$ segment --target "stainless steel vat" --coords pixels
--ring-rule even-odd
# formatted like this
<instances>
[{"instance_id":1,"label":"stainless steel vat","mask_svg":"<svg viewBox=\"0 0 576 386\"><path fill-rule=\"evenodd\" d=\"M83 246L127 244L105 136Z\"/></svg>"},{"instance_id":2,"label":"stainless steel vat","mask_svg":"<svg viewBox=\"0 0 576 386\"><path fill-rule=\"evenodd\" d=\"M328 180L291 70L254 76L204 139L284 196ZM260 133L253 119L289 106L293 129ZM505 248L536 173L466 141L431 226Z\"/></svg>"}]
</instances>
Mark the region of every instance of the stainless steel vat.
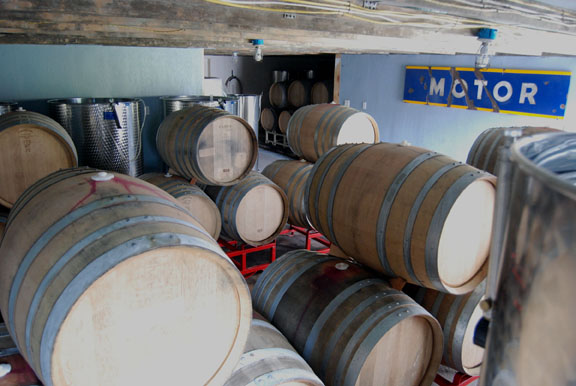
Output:
<instances>
[{"instance_id":1,"label":"stainless steel vat","mask_svg":"<svg viewBox=\"0 0 576 386\"><path fill-rule=\"evenodd\" d=\"M234 96L166 96L159 98L162 100L163 104L164 117L175 111L181 110L188 107L199 104L211 107L220 108L229 112L232 114L237 115L237 103L238 99Z\"/></svg>"},{"instance_id":2,"label":"stainless steel vat","mask_svg":"<svg viewBox=\"0 0 576 386\"><path fill-rule=\"evenodd\" d=\"M64 127L70 134L78 150L80 165L85 165L100 169L114 171L136 177L142 173L142 130L145 118L145 111L144 102L139 99L71 98L71 99L48 100L50 115Z\"/></svg>"},{"instance_id":3,"label":"stainless steel vat","mask_svg":"<svg viewBox=\"0 0 576 386\"><path fill-rule=\"evenodd\" d=\"M573 330L576 325L576 264L576 133L551 133L521 139L510 148L510 171L503 183L508 185L505 190L508 204L503 214L504 224L502 259L495 301L491 313L491 320L481 379L482 386L576 385L576 335Z\"/></svg>"},{"instance_id":4,"label":"stainless steel vat","mask_svg":"<svg viewBox=\"0 0 576 386\"><path fill-rule=\"evenodd\" d=\"M233 96L238 97L237 104L237 111L235 114L247 121L254 130L257 140L258 138L258 131L260 115L261 101L261 94L238 94Z\"/></svg>"},{"instance_id":5,"label":"stainless steel vat","mask_svg":"<svg viewBox=\"0 0 576 386\"><path fill-rule=\"evenodd\" d=\"M17 104L16 102L9 102L1 101L0 104L0 115L4 114L8 112L14 111L16 110L18 105Z\"/></svg>"}]
</instances>

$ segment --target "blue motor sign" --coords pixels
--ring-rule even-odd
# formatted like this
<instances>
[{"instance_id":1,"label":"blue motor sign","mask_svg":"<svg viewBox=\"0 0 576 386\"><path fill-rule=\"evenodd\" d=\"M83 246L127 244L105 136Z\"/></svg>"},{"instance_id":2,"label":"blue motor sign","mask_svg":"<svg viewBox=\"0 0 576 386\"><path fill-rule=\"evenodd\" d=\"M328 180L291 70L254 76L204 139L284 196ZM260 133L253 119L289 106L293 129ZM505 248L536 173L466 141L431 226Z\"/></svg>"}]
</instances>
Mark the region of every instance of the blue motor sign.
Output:
<instances>
[{"instance_id":1,"label":"blue motor sign","mask_svg":"<svg viewBox=\"0 0 576 386\"><path fill-rule=\"evenodd\" d=\"M485 111L563 119L565 111L570 82L571 72L563 71L550 71L507 69L485 69L450 67L407 66L404 91L404 102L473 110Z\"/></svg>"}]
</instances>

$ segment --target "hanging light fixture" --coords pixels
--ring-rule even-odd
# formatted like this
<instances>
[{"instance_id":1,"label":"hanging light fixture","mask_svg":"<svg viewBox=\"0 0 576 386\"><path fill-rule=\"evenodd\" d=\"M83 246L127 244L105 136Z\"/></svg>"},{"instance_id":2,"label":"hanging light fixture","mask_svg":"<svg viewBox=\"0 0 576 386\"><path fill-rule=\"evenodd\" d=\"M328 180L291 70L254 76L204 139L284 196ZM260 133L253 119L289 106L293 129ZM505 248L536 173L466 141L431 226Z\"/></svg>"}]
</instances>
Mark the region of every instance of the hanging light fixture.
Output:
<instances>
[{"instance_id":1,"label":"hanging light fixture","mask_svg":"<svg viewBox=\"0 0 576 386\"><path fill-rule=\"evenodd\" d=\"M262 61L263 59L262 47L264 43L264 39L252 39L251 42L255 48L254 55L254 60L258 62Z\"/></svg>"},{"instance_id":2,"label":"hanging light fixture","mask_svg":"<svg viewBox=\"0 0 576 386\"><path fill-rule=\"evenodd\" d=\"M475 66L477 68L486 68L489 64L490 59L491 55L489 51L490 45L495 39L497 35L497 30L489 28L481 28L477 35L478 40L482 42L479 52L476 57Z\"/></svg>"}]
</instances>

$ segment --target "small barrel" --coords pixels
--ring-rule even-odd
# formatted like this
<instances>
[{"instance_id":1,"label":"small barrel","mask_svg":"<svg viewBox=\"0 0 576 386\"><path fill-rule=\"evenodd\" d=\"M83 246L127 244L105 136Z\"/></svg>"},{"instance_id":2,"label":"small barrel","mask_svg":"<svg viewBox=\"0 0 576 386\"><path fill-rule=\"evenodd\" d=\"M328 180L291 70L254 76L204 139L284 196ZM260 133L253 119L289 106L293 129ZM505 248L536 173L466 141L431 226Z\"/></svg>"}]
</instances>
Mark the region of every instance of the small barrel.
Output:
<instances>
[{"instance_id":1,"label":"small barrel","mask_svg":"<svg viewBox=\"0 0 576 386\"><path fill-rule=\"evenodd\" d=\"M243 354L236 368L224 386L269 385L283 385L287 384L294 385L322 386L324 385L306 362L296 351L282 334L259 314L254 311L249 337Z\"/></svg>"},{"instance_id":2,"label":"small barrel","mask_svg":"<svg viewBox=\"0 0 576 386\"><path fill-rule=\"evenodd\" d=\"M78 158L74 144L71 137L62 126L52 119L41 114L25 111L15 111L0 115L0 166L2 164L0 190L0 204L11 208L20 195L31 185L43 177L60 169L78 166Z\"/></svg>"},{"instance_id":3,"label":"small barrel","mask_svg":"<svg viewBox=\"0 0 576 386\"><path fill-rule=\"evenodd\" d=\"M276 82L271 85L269 92L269 101L271 106L282 109L288 106L288 99L287 94L288 86L289 82Z\"/></svg>"},{"instance_id":4,"label":"small barrel","mask_svg":"<svg viewBox=\"0 0 576 386\"><path fill-rule=\"evenodd\" d=\"M320 156L337 145L349 143L375 143L379 141L379 134L378 125L370 115L348 107L334 104L322 104L306 106L297 110L292 116L289 122L286 134L290 148L297 155L311 162L316 162Z\"/></svg>"},{"instance_id":5,"label":"small barrel","mask_svg":"<svg viewBox=\"0 0 576 386\"><path fill-rule=\"evenodd\" d=\"M207 186L205 191L214 201L220 210L222 218L222 234L233 240L241 241L247 244L256 246L266 244L275 239L286 224L288 215L288 205L287 198L282 189L260 173L253 171L238 184L229 187Z\"/></svg>"},{"instance_id":6,"label":"small barrel","mask_svg":"<svg viewBox=\"0 0 576 386\"><path fill-rule=\"evenodd\" d=\"M232 185L238 182L248 174L255 164L258 154L258 145L254 131L246 121L223 110L199 105L194 106L171 113L162 122L158 130L156 142L159 153L163 160L180 175L189 179L195 178L204 183L208 184L225 186Z\"/></svg>"},{"instance_id":7,"label":"small barrel","mask_svg":"<svg viewBox=\"0 0 576 386\"><path fill-rule=\"evenodd\" d=\"M322 104L331 102L330 92L325 82L315 82L312 87L310 93L310 100L312 104Z\"/></svg>"},{"instance_id":8,"label":"small barrel","mask_svg":"<svg viewBox=\"0 0 576 386\"><path fill-rule=\"evenodd\" d=\"M506 144L506 131L511 130L517 131L520 137L530 136L539 133L561 131L561 130L545 127L529 127L507 128L499 127L486 130L480 134L473 144L467 158L467 163L479 169L484 170L492 174L497 175L497 167L498 153L500 148Z\"/></svg>"},{"instance_id":9,"label":"small barrel","mask_svg":"<svg viewBox=\"0 0 576 386\"><path fill-rule=\"evenodd\" d=\"M427 311L402 292L392 289L384 280L374 277L373 273L350 261L305 250L298 250L287 253L270 265L258 279L252 292L254 307L277 327L304 358L320 378L328 385L431 385L440 363L442 354L442 332L439 324Z\"/></svg>"},{"instance_id":10,"label":"small barrel","mask_svg":"<svg viewBox=\"0 0 576 386\"><path fill-rule=\"evenodd\" d=\"M299 108L306 105L310 104L310 95L311 85L310 81L306 80L293 80L290 84L287 90L287 97L289 105L295 108Z\"/></svg>"},{"instance_id":11,"label":"small barrel","mask_svg":"<svg viewBox=\"0 0 576 386\"><path fill-rule=\"evenodd\" d=\"M449 293L460 294L472 291L485 277L490 244L495 196L495 177L440 154L421 148L388 143L373 144L351 144L341 146L324 155L315 165L308 180L306 196L306 210L312 225L349 256L391 277L400 277L411 283Z\"/></svg>"},{"instance_id":12,"label":"small barrel","mask_svg":"<svg viewBox=\"0 0 576 386\"><path fill-rule=\"evenodd\" d=\"M274 132L278 126L278 118L274 110L270 108L265 108L261 110L260 119L260 125L261 123L263 129L270 132Z\"/></svg>"},{"instance_id":13,"label":"small barrel","mask_svg":"<svg viewBox=\"0 0 576 386\"><path fill-rule=\"evenodd\" d=\"M221 228L221 216L218 208L214 202L208 197L200 187L191 184L186 180L180 177L158 173L149 173L138 177L164 190L173 196L179 202L181 206L189 211L200 223L203 227L214 239L218 239Z\"/></svg>"},{"instance_id":14,"label":"small barrel","mask_svg":"<svg viewBox=\"0 0 576 386\"><path fill-rule=\"evenodd\" d=\"M456 370L473 376L479 375L485 349L473 343L474 331L483 314L479 304L484 296L486 286L484 281L473 291L465 295L452 295L408 284L403 290L417 302L437 318L443 329L444 345L443 364Z\"/></svg>"},{"instance_id":15,"label":"small barrel","mask_svg":"<svg viewBox=\"0 0 576 386\"><path fill-rule=\"evenodd\" d=\"M271 180L281 188L287 196L288 202L288 223L297 226L308 228L311 226L307 218L305 207L305 192L306 182L312 169L313 165L307 162L291 160L278 160L268 165L261 173Z\"/></svg>"},{"instance_id":16,"label":"small barrel","mask_svg":"<svg viewBox=\"0 0 576 386\"><path fill-rule=\"evenodd\" d=\"M242 353L249 331L252 311L249 291L243 277L213 239L187 211L168 193L142 180L115 173L98 172L93 169L82 168L58 171L40 180L26 191L12 209L0 251L0 309L13 339L22 354L45 385L137 385L188 384L192 373L197 384L222 384L230 375ZM150 353L163 353L161 359Z\"/></svg>"},{"instance_id":17,"label":"small barrel","mask_svg":"<svg viewBox=\"0 0 576 386\"><path fill-rule=\"evenodd\" d=\"M285 134L287 131L289 121L292 115L292 111L288 110L284 110L279 114L278 119L278 127L281 132Z\"/></svg>"}]
</instances>

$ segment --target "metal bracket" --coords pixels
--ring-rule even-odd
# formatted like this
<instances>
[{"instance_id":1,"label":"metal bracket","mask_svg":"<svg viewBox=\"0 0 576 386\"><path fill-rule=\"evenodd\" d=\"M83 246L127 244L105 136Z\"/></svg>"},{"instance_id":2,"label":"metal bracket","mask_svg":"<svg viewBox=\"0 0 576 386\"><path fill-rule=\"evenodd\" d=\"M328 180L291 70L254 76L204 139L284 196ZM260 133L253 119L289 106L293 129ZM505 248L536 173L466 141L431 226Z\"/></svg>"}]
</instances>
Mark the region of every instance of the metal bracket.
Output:
<instances>
[{"instance_id":1,"label":"metal bracket","mask_svg":"<svg viewBox=\"0 0 576 386\"><path fill-rule=\"evenodd\" d=\"M377 8L378 2L379 1L368 1L364 0L362 6L367 9L374 10Z\"/></svg>"}]
</instances>

